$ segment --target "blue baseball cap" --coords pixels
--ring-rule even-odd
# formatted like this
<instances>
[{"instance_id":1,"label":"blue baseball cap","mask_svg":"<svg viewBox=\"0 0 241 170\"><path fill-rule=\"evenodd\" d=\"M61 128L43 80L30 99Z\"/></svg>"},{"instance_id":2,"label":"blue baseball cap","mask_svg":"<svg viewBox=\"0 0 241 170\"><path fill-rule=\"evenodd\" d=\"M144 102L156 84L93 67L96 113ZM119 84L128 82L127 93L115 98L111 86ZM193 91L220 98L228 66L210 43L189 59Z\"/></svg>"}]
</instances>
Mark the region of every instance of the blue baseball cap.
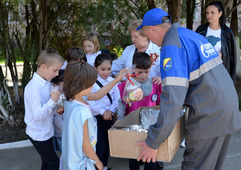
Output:
<instances>
[{"instance_id":1,"label":"blue baseball cap","mask_svg":"<svg viewBox=\"0 0 241 170\"><path fill-rule=\"evenodd\" d=\"M158 25L164 23L162 19L164 17L169 17L170 20L170 16L163 10L159 8L155 8L153 9L152 9L146 12L143 18L142 24L137 28L137 31L141 29L143 26L147 26Z\"/></svg>"}]
</instances>

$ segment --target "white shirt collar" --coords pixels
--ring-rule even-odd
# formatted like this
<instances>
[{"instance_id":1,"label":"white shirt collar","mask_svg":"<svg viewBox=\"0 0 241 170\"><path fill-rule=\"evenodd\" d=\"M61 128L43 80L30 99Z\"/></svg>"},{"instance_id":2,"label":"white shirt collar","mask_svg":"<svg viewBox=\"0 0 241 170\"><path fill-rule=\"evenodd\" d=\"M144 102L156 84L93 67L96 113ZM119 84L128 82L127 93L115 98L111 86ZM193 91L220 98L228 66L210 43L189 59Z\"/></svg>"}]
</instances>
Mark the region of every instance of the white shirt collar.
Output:
<instances>
[{"instance_id":1,"label":"white shirt collar","mask_svg":"<svg viewBox=\"0 0 241 170\"><path fill-rule=\"evenodd\" d=\"M146 51L152 51L154 47L152 42L150 40L149 43L148 47Z\"/></svg>"},{"instance_id":2,"label":"white shirt collar","mask_svg":"<svg viewBox=\"0 0 241 170\"><path fill-rule=\"evenodd\" d=\"M99 75L98 76L97 80L102 84L104 83L102 82L110 82L112 80L110 76L106 79L101 78Z\"/></svg>"},{"instance_id":3,"label":"white shirt collar","mask_svg":"<svg viewBox=\"0 0 241 170\"><path fill-rule=\"evenodd\" d=\"M35 72L33 76L33 79L37 81L42 87L47 83L48 83L50 82L44 79L39 75Z\"/></svg>"}]
</instances>

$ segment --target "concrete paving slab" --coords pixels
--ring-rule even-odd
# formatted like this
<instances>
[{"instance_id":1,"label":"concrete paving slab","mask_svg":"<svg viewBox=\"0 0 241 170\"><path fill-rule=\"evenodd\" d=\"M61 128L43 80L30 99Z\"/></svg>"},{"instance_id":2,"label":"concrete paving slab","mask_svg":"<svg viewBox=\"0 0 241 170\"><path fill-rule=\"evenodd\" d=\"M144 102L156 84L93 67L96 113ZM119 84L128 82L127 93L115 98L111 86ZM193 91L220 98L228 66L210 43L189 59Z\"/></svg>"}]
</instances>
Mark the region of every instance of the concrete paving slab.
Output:
<instances>
[{"instance_id":1,"label":"concrete paving slab","mask_svg":"<svg viewBox=\"0 0 241 170\"><path fill-rule=\"evenodd\" d=\"M0 170L36 170L41 169L41 161L40 157L34 147L29 142L24 140L25 146L17 147L22 142L13 144L0 144ZM240 170L241 164L241 130L233 134L226 159L224 163L223 170ZM164 169L171 170L181 170L181 164L183 157L184 148L179 148L179 149L171 162L167 163L164 163ZM109 166L114 170L128 170L128 159L119 158L115 158L111 157L109 160ZM141 166L141 170L143 170L144 166ZM2 146L5 145L5 147Z\"/></svg>"}]
</instances>

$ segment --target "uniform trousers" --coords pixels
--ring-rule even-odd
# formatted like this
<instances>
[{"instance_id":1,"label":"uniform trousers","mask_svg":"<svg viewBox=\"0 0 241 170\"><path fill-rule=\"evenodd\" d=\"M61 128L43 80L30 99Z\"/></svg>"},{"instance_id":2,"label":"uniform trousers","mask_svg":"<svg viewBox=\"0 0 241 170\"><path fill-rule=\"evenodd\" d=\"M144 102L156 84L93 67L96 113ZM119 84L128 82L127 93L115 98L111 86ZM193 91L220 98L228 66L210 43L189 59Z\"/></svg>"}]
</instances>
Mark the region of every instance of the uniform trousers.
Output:
<instances>
[{"instance_id":1,"label":"uniform trousers","mask_svg":"<svg viewBox=\"0 0 241 170\"><path fill-rule=\"evenodd\" d=\"M36 141L29 137L30 140L33 145L41 157L42 163L42 165L41 170L59 170L59 159L55 151L54 152L53 143L53 138L51 138L45 141Z\"/></svg>"},{"instance_id":2,"label":"uniform trousers","mask_svg":"<svg viewBox=\"0 0 241 170\"><path fill-rule=\"evenodd\" d=\"M231 137L231 134L227 134L229 135L220 136L213 138L202 140L190 140L186 138L186 148L184 152L184 160L182 163L182 170L221 170L227 153Z\"/></svg>"},{"instance_id":3,"label":"uniform trousers","mask_svg":"<svg viewBox=\"0 0 241 170\"><path fill-rule=\"evenodd\" d=\"M113 124L113 118L112 116L112 120L104 120L102 116L103 115L98 115L94 117L97 119L97 140L96 149L96 153L100 160L103 164L104 167L107 166L108 161L110 153L109 152L109 146L108 135L108 131L111 127Z\"/></svg>"},{"instance_id":4,"label":"uniform trousers","mask_svg":"<svg viewBox=\"0 0 241 170\"><path fill-rule=\"evenodd\" d=\"M141 161L137 161L137 159L129 159L129 169L132 170L139 170L140 168L141 163L142 163ZM144 170L155 170L157 164L152 162L147 162L143 163L144 165Z\"/></svg>"}]
</instances>

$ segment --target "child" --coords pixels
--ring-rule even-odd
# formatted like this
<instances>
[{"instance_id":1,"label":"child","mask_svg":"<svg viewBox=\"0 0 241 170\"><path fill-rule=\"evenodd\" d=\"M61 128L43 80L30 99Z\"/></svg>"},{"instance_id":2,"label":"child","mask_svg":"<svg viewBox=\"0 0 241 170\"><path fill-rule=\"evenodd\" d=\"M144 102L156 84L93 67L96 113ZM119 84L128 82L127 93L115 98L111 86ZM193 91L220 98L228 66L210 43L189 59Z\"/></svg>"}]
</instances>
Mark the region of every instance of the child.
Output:
<instances>
[{"instance_id":1,"label":"child","mask_svg":"<svg viewBox=\"0 0 241 170\"><path fill-rule=\"evenodd\" d=\"M92 33L88 34L84 37L84 39L83 43L85 54L86 52L87 63L88 63L92 66L94 66L94 64L96 56L100 54L102 52L100 51L99 50L100 46L99 43L97 35L96 35Z\"/></svg>"},{"instance_id":2,"label":"child","mask_svg":"<svg viewBox=\"0 0 241 170\"><path fill-rule=\"evenodd\" d=\"M79 62L83 61L87 62L86 56L84 52L81 48L77 47L71 47L73 48L69 48L67 52L66 58L67 62L65 62L65 64L60 68L63 70L65 70L67 66L68 63L72 61L76 61Z\"/></svg>"},{"instance_id":3,"label":"child","mask_svg":"<svg viewBox=\"0 0 241 170\"><path fill-rule=\"evenodd\" d=\"M110 53L110 55L112 59L112 61L117 60L118 59L118 55L115 53Z\"/></svg>"},{"instance_id":4,"label":"child","mask_svg":"<svg viewBox=\"0 0 241 170\"><path fill-rule=\"evenodd\" d=\"M122 69L119 73L117 77L108 84L96 92L94 93L91 92L86 98L86 100L90 101L93 100L98 100L105 96L117 83L123 79L128 71L127 69ZM67 53L67 60L68 62L75 61L80 62L85 61L86 63L86 56L82 49L81 49L78 47L72 47L74 48L70 48ZM110 54L113 55L115 54Z\"/></svg>"},{"instance_id":5,"label":"child","mask_svg":"<svg viewBox=\"0 0 241 170\"><path fill-rule=\"evenodd\" d=\"M104 41L105 49L103 49L102 48L101 53L110 54L113 50L113 46L110 40L107 39Z\"/></svg>"},{"instance_id":6,"label":"child","mask_svg":"<svg viewBox=\"0 0 241 170\"><path fill-rule=\"evenodd\" d=\"M64 116L63 114L64 110L63 104L65 97L63 93L63 84L64 84L63 80L64 74L64 70L60 70L59 73L59 75L52 79L51 83L53 83L53 86L58 87L59 87L59 90L61 93L59 100L57 103L57 107L56 105L53 109L53 119L54 131L53 144L55 151L60 151L58 152L62 153L62 130L63 126Z\"/></svg>"},{"instance_id":7,"label":"child","mask_svg":"<svg viewBox=\"0 0 241 170\"><path fill-rule=\"evenodd\" d=\"M118 111L118 119L122 119L124 116L137 109L140 107L154 106L159 105L160 101L160 95L162 91L162 89L161 85L155 84L149 76L152 64L150 56L146 53L142 52L138 52L134 54L133 59L133 63L134 67L133 70L134 72L139 74L138 76L134 77L135 80L140 83L145 97L142 100L134 102L130 104L126 104L124 101L123 96L124 89L126 84L126 81L118 85L120 91L121 99L119 100ZM129 166L130 170L139 169L139 162L135 159L129 159ZM145 162L145 170L155 170L156 166L156 163L151 162L149 163Z\"/></svg>"},{"instance_id":8,"label":"child","mask_svg":"<svg viewBox=\"0 0 241 170\"><path fill-rule=\"evenodd\" d=\"M86 56L84 52L81 48L77 47L73 47L69 49L68 48L67 56L67 60L68 62L75 61L79 62L83 61L87 62Z\"/></svg>"},{"instance_id":9,"label":"child","mask_svg":"<svg viewBox=\"0 0 241 170\"><path fill-rule=\"evenodd\" d=\"M98 140L96 147L96 152L104 167L103 170L107 170L107 167L109 155L108 131L111 127L113 124L113 116L117 109L118 105L118 99L120 98L119 91L117 85L115 85L109 92L109 93L99 100L89 102L93 114L97 120ZM92 92L96 92L113 80L114 79L110 77L111 72L112 60L111 56L108 54L100 54L96 57L94 65L96 70L97 70L98 76L97 80L93 87Z\"/></svg>"},{"instance_id":10,"label":"child","mask_svg":"<svg viewBox=\"0 0 241 170\"><path fill-rule=\"evenodd\" d=\"M87 169L94 170L94 163L97 168L102 170L103 166L101 162L95 152L95 147L97 140L97 132L96 121L93 117L88 103L82 98L88 95L91 91L93 85L97 79L97 75L96 71L93 67L88 64L84 62L78 63L74 63L69 63L65 71L64 82L64 88L63 90L66 97L65 105L65 112L63 133L62 144L62 157L64 169L72 170L83 169Z\"/></svg>"},{"instance_id":11,"label":"child","mask_svg":"<svg viewBox=\"0 0 241 170\"><path fill-rule=\"evenodd\" d=\"M53 137L54 133L53 128L53 114L52 110L56 104L58 100L60 95L59 91L50 91L51 86L50 81L56 76L57 76L60 69L64 62L64 60L55 49L50 49L42 52L39 56L37 62L37 70L34 74L32 78L25 88L24 93L25 115L24 120L26 124L26 133L37 151L40 155L42 160L42 169L48 169L59 170L59 161L58 157L55 152L53 146Z\"/></svg>"}]
</instances>

